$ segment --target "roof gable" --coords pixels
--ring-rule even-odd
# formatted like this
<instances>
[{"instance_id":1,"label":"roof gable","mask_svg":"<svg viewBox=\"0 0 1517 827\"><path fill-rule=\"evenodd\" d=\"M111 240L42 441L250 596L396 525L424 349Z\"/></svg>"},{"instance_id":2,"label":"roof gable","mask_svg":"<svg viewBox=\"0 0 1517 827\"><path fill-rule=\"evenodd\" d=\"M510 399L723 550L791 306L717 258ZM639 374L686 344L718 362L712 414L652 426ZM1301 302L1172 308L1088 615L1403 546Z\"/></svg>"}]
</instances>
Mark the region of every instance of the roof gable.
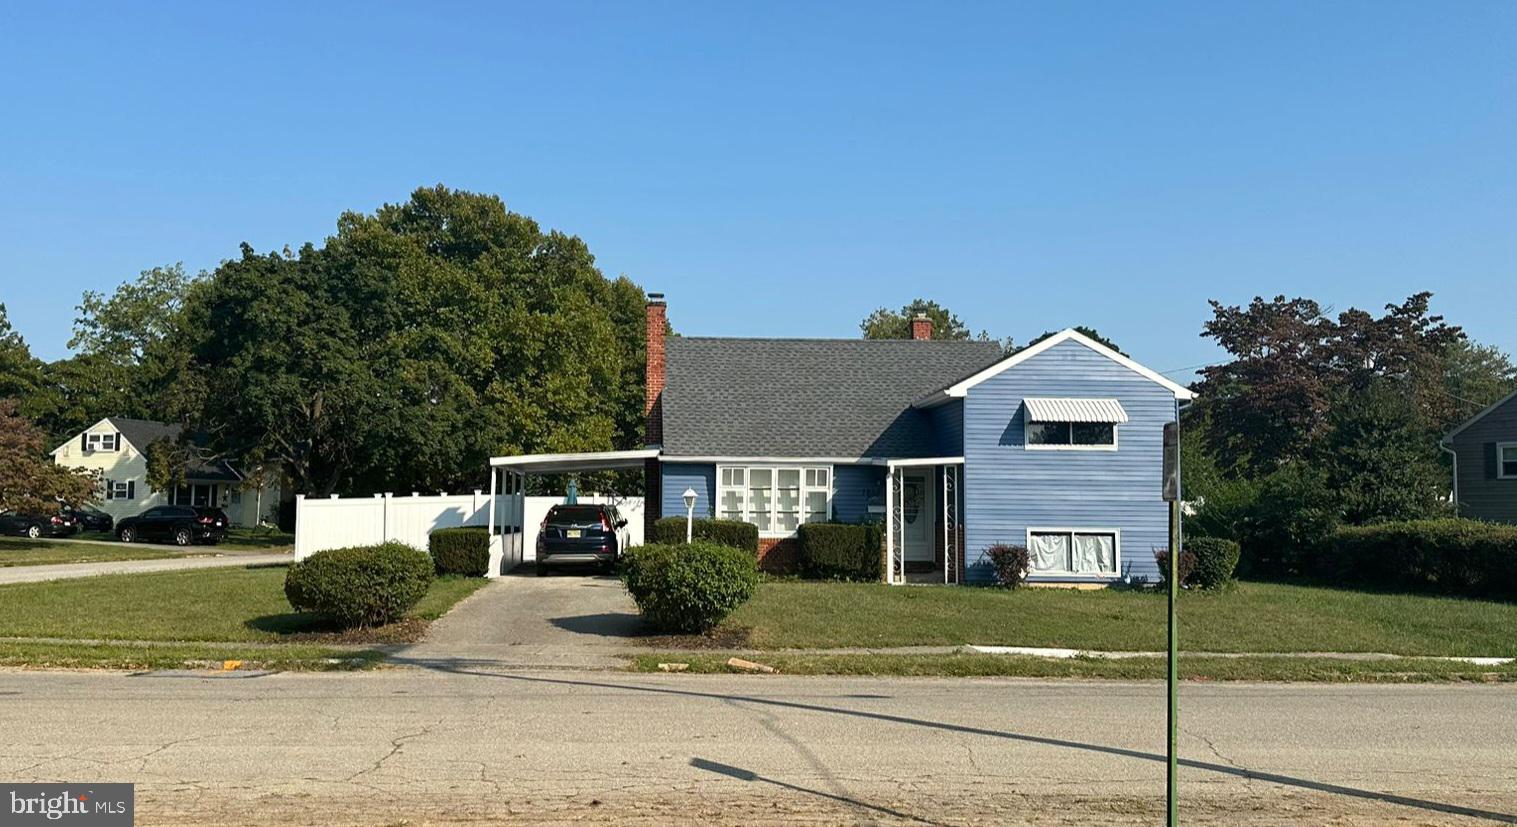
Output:
<instances>
[{"instance_id":1,"label":"roof gable","mask_svg":"<svg viewBox=\"0 0 1517 827\"><path fill-rule=\"evenodd\" d=\"M1176 399L1184 401L1194 399L1194 392L1122 354L1070 328L1064 330L918 400L916 404L921 407L938 404L950 398L964 397L969 389L1022 363L1066 341L1078 343L1172 392Z\"/></svg>"},{"instance_id":2,"label":"roof gable","mask_svg":"<svg viewBox=\"0 0 1517 827\"><path fill-rule=\"evenodd\" d=\"M1517 403L1517 390L1489 406L1466 421L1453 430L1445 437L1445 441L1450 441L1472 426L1494 412L1501 409L1510 403Z\"/></svg>"}]
</instances>

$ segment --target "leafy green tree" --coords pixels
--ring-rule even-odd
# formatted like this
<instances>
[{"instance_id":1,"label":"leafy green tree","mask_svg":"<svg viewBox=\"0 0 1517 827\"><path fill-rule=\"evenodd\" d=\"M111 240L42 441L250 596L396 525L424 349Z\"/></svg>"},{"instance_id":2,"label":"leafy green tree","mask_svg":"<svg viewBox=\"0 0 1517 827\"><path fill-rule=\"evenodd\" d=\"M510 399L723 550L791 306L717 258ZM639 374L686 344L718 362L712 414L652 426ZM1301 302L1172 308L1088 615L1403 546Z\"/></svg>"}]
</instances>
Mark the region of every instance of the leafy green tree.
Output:
<instances>
[{"instance_id":1,"label":"leafy green tree","mask_svg":"<svg viewBox=\"0 0 1517 827\"><path fill-rule=\"evenodd\" d=\"M1463 339L1450 346L1444 354L1445 392L1457 407L1454 423L1462 421L1517 390L1517 367L1506 353L1493 346L1483 345Z\"/></svg>"},{"instance_id":2,"label":"leafy green tree","mask_svg":"<svg viewBox=\"0 0 1517 827\"><path fill-rule=\"evenodd\" d=\"M598 450L637 444L641 428L642 293L629 281L606 281L580 238L541 229L530 218L508 211L499 198L438 187L418 189L405 204L383 206L373 214L345 213L323 247L308 245L295 255L259 255L245 245L240 259L224 263L190 302L186 329L203 332L192 348L194 378L184 382L199 399L198 429L210 435L210 448L249 464L278 464L297 491L315 494L393 490L458 490L481 484L488 456L501 453Z\"/></svg>"},{"instance_id":3,"label":"leafy green tree","mask_svg":"<svg viewBox=\"0 0 1517 827\"><path fill-rule=\"evenodd\" d=\"M1278 296L1269 301L1256 297L1247 308L1211 302L1214 316L1204 327L1203 335L1214 339L1234 358L1202 370L1201 403L1207 410L1208 438L1212 451L1225 473L1261 477L1288 462L1312 458L1328 428L1335 399L1346 399L1382 380L1392 382L1413 404L1422 423L1446 420L1450 408L1444 385L1443 354L1465 334L1428 312L1431 294L1419 292L1400 305L1388 305L1380 318L1352 308L1331 320L1314 300Z\"/></svg>"},{"instance_id":4,"label":"leafy green tree","mask_svg":"<svg viewBox=\"0 0 1517 827\"><path fill-rule=\"evenodd\" d=\"M1120 354L1126 355L1115 342L1105 337L1093 328L1077 324L1073 329L1085 336ZM1055 335L1061 331L1046 331L1032 340L1024 347L1030 347Z\"/></svg>"},{"instance_id":5,"label":"leafy green tree","mask_svg":"<svg viewBox=\"0 0 1517 827\"><path fill-rule=\"evenodd\" d=\"M189 358L181 326L185 302L202 282L185 274L182 264L143 271L136 280L123 283L110 296L92 290L83 293L69 346L76 352L71 357L46 364L42 369L46 398L29 409L53 440L61 440L109 415L159 419L178 419L175 398Z\"/></svg>"},{"instance_id":6,"label":"leafy green tree","mask_svg":"<svg viewBox=\"0 0 1517 827\"><path fill-rule=\"evenodd\" d=\"M69 347L79 352L105 354L121 362L139 364L151 356L154 350L177 330L184 304L196 281L185 272L182 263L142 271L136 281L123 283L109 297L97 291L86 291L81 299Z\"/></svg>"},{"instance_id":7,"label":"leafy green tree","mask_svg":"<svg viewBox=\"0 0 1517 827\"><path fill-rule=\"evenodd\" d=\"M912 339L911 322L920 312L932 321L932 338L940 340L966 340L974 338L970 331L958 317L946 308L934 301L917 298L902 307L898 312L882 307L875 310L859 324L864 339ZM980 338L989 338L983 332Z\"/></svg>"},{"instance_id":8,"label":"leafy green tree","mask_svg":"<svg viewBox=\"0 0 1517 827\"><path fill-rule=\"evenodd\" d=\"M1363 390L1348 391L1333 407L1329 428L1320 451L1320 465L1326 472L1328 482L1339 498L1345 520L1354 524L1392 520L1418 519L1442 515L1448 510L1443 500L1450 482L1437 450L1437 432L1418 409L1415 401L1390 380L1379 380Z\"/></svg>"},{"instance_id":9,"label":"leafy green tree","mask_svg":"<svg viewBox=\"0 0 1517 827\"><path fill-rule=\"evenodd\" d=\"M12 328L4 303L0 303L0 399L27 400L34 398L44 387L41 361L35 358L21 335Z\"/></svg>"}]
</instances>

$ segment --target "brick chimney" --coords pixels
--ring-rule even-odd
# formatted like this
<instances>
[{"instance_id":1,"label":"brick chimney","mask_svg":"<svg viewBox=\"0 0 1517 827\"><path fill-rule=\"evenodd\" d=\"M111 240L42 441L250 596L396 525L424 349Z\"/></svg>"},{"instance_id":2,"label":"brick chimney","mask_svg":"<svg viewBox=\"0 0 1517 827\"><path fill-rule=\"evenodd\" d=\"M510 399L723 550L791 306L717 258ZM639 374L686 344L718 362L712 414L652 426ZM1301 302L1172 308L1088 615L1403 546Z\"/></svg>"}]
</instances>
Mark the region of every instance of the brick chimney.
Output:
<instances>
[{"instance_id":1,"label":"brick chimney","mask_svg":"<svg viewBox=\"0 0 1517 827\"><path fill-rule=\"evenodd\" d=\"M645 341L646 349L645 400L644 404L645 426L645 445L656 446L662 444L662 395L666 382L665 341L666 321L666 302L663 293L649 293L647 297Z\"/></svg>"},{"instance_id":2,"label":"brick chimney","mask_svg":"<svg viewBox=\"0 0 1517 827\"><path fill-rule=\"evenodd\" d=\"M929 340L932 338L933 324L930 318L923 312L917 312L911 322L911 336L913 340Z\"/></svg>"}]
</instances>

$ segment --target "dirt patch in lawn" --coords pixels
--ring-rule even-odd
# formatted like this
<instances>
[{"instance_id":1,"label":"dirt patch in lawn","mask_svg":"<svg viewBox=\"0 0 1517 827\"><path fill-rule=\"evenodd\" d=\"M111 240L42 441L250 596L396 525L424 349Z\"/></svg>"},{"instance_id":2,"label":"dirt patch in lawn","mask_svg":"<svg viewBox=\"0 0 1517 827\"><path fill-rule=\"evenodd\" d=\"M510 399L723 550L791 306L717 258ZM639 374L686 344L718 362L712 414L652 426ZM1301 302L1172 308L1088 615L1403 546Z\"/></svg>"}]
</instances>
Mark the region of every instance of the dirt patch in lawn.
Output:
<instances>
[{"instance_id":1,"label":"dirt patch in lawn","mask_svg":"<svg viewBox=\"0 0 1517 827\"><path fill-rule=\"evenodd\" d=\"M312 629L308 631L294 632L281 635L280 642L339 645L401 644L414 643L422 638L431 621L413 617L379 627L340 629L333 627Z\"/></svg>"},{"instance_id":2,"label":"dirt patch in lawn","mask_svg":"<svg viewBox=\"0 0 1517 827\"><path fill-rule=\"evenodd\" d=\"M738 627L732 628L721 626L705 634L685 635L651 635L641 636L635 639L638 644L652 648L684 651L697 650L726 650L751 648L749 642L752 630L747 627Z\"/></svg>"}]
</instances>

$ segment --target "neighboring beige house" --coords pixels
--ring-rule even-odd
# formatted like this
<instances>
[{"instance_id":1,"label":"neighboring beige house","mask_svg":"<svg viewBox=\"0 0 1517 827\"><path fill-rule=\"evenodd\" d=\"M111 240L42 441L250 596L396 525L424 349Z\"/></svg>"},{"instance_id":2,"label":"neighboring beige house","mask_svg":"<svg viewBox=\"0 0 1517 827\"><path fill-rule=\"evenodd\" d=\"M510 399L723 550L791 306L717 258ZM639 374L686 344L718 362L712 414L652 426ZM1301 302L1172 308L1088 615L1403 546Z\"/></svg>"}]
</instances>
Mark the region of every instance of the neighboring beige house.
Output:
<instances>
[{"instance_id":1,"label":"neighboring beige house","mask_svg":"<svg viewBox=\"0 0 1517 827\"><path fill-rule=\"evenodd\" d=\"M253 526L263 519L272 522L276 517L280 494L277 481L266 482L260 490L227 462L197 462L187 469L186 483L170 491L154 491L147 482L148 467L146 453L150 444L162 439L177 440L182 426L162 422L107 416L53 450L52 455L57 464L97 472L100 478L98 491L99 507L116 519L137 515L152 506L170 504L218 506L224 510L233 525Z\"/></svg>"}]
</instances>

